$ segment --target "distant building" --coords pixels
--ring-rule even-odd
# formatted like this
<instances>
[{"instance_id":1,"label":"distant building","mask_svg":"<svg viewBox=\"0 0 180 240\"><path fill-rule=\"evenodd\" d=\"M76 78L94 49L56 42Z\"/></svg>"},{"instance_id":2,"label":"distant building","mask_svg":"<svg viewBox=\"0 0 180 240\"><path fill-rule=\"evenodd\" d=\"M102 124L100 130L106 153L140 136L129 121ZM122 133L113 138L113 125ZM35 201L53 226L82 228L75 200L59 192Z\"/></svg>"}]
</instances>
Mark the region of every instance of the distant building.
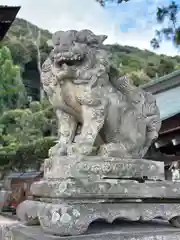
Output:
<instances>
[{"instance_id":1,"label":"distant building","mask_svg":"<svg viewBox=\"0 0 180 240\"><path fill-rule=\"evenodd\" d=\"M145 90L154 94L156 98L157 104L160 110L162 125L160 132L159 137L150 150L148 154L149 158L151 158L165 162L166 167L169 167L175 161L180 161L180 69L169 74L155 80L141 87Z\"/></svg>"},{"instance_id":2,"label":"distant building","mask_svg":"<svg viewBox=\"0 0 180 240\"><path fill-rule=\"evenodd\" d=\"M7 176L6 177L6 181L8 184L9 185L5 187L9 190L11 190L11 193L9 201L12 203L17 204L17 205L23 201L28 199L28 198L30 194L30 188L32 183L41 179L42 179L43 175L43 171L38 171L40 172L34 171L29 171L27 172L13 172Z\"/></svg>"},{"instance_id":3,"label":"distant building","mask_svg":"<svg viewBox=\"0 0 180 240\"><path fill-rule=\"evenodd\" d=\"M17 14L20 9L20 7L18 6L1 6L0 4L0 42L3 39L13 22L14 21Z\"/></svg>"}]
</instances>

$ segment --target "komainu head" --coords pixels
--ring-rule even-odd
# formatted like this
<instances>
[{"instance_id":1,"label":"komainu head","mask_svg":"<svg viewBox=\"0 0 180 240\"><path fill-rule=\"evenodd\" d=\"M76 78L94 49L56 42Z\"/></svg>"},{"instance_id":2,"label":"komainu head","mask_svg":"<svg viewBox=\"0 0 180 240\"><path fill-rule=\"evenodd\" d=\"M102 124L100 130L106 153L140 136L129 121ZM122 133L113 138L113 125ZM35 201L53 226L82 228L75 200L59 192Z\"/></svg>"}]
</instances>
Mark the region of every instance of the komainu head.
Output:
<instances>
[{"instance_id":1,"label":"komainu head","mask_svg":"<svg viewBox=\"0 0 180 240\"><path fill-rule=\"evenodd\" d=\"M60 66L64 64L71 66L81 64L81 63L86 57L91 48L100 46L105 40L108 37L104 35L96 35L92 32L89 30L84 30L78 31L74 30L71 30L67 31L59 31L54 34L52 38L52 45L53 49L51 53L51 56L54 63Z\"/></svg>"}]
</instances>

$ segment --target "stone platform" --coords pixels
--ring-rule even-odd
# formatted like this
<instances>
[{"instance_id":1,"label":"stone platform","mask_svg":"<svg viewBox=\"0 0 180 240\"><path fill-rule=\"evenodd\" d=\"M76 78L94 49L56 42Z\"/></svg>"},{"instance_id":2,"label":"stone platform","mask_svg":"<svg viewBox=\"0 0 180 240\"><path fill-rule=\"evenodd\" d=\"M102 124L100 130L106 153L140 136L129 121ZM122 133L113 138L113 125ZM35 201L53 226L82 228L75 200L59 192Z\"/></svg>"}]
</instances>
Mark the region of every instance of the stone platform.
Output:
<instances>
[{"instance_id":1,"label":"stone platform","mask_svg":"<svg viewBox=\"0 0 180 240\"><path fill-rule=\"evenodd\" d=\"M180 227L180 203L163 203L165 204L157 203L129 202L123 203L113 202L109 200L109 202L99 202L95 200L91 201L85 203L85 200L81 201L62 201L58 203L50 203L34 201L29 200L22 203L18 206L17 211L17 215L22 222L26 222L30 224L40 224L42 228L45 233L54 234L61 236L73 235L77 235L86 233L90 225L97 220L102 219L109 223L113 223L114 220L121 219L127 219L132 221L136 221L143 220L143 221L152 220L158 217L169 221L172 225L178 228Z\"/></svg>"},{"instance_id":2,"label":"stone platform","mask_svg":"<svg viewBox=\"0 0 180 240\"><path fill-rule=\"evenodd\" d=\"M170 227L168 223L157 220L150 222L139 222L117 221L110 225L104 222L97 222L91 225L87 233L79 236L69 236L61 237L54 235L50 235L43 232L39 226L26 226L22 224L18 224L10 226L2 231L0 240L60 240L180 240L180 232L175 228Z\"/></svg>"}]
</instances>

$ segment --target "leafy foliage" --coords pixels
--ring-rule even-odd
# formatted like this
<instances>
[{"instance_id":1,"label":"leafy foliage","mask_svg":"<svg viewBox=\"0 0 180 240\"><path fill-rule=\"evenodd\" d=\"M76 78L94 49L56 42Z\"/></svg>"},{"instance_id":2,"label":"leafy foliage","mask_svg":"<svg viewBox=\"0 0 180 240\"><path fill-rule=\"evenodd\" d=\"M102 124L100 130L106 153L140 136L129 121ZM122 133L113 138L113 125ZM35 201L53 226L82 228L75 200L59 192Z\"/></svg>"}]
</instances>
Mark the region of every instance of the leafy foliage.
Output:
<instances>
[{"instance_id":1,"label":"leafy foliage","mask_svg":"<svg viewBox=\"0 0 180 240\"><path fill-rule=\"evenodd\" d=\"M118 4L119 4L123 2L127 2L130 0L95 0L100 3L100 5L104 7L107 2L114 2Z\"/></svg>"},{"instance_id":2,"label":"leafy foliage","mask_svg":"<svg viewBox=\"0 0 180 240\"><path fill-rule=\"evenodd\" d=\"M14 65L10 50L6 47L2 47L0 50L0 168L1 172L5 172L11 169L19 169L31 167L37 167L43 159L47 157L49 148L54 145L56 130L56 120L53 113L52 107L46 102L41 103L37 102L31 102L27 108L27 104L24 85L22 81L20 68L18 65Z\"/></svg>"},{"instance_id":3,"label":"leafy foliage","mask_svg":"<svg viewBox=\"0 0 180 240\"><path fill-rule=\"evenodd\" d=\"M180 11L180 4L179 6L177 2L172 1L172 3L167 6L159 7L157 11L157 19L158 23L163 24L163 23L168 21L167 27L163 27L159 30L156 31L156 35L154 39L152 39L151 43L154 48L159 48L160 44L164 38L169 41L169 40L173 42L175 46L179 48L180 42L180 32L179 19L178 19Z\"/></svg>"},{"instance_id":4,"label":"leafy foliage","mask_svg":"<svg viewBox=\"0 0 180 240\"><path fill-rule=\"evenodd\" d=\"M40 29L36 26L30 23L25 20L16 18L3 42L3 45L8 46L12 54L12 57L15 63L19 65L21 68L22 75L24 84L26 88L27 94L28 96L32 96L34 100L39 100L40 77L37 66L37 50L31 36L32 32L34 39L36 38L39 30L41 31L40 46L41 57L42 63L46 59L50 51L50 49L47 44L47 42L53 35L46 30Z\"/></svg>"},{"instance_id":5,"label":"leafy foliage","mask_svg":"<svg viewBox=\"0 0 180 240\"><path fill-rule=\"evenodd\" d=\"M28 109L18 109L5 111L0 118L0 166L8 166L8 168L26 168L30 166L32 167L35 166L48 156L48 152L49 148L55 144L56 126L56 121L53 114L52 108L46 104L42 105L38 102L32 102Z\"/></svg>"},{"instance_id":6,"label":"leafy foliage","mask_svg":"<svg viewBox=\"0 0 180 240\"><path fill-rule=\"evenodd\" d=\"M23 105L25 100L25 89L23 84L22 81L20 73L20 68L16 65L14 65L12 57L10 51L7 47L3 47L1 48L0 49L0 112L1 112L6 109L14 108L19 107Z\"/></svg>"},{"instance_id":7,"label":"leafy foliage","mask_svg":"<svg viewBox=\"0 0 180 240\"><path fill-rule=\"evenodd\" d=\"M10 146L0 147L0 170L3 177L5 173L10 171L11 170L21 170L23 171L29 168L36 168L38 171L44 159L48 157L48 152L49 150L55 143L56 138L52 136L53 137L47 137L40 139L38 139L28 144L21 144L19 145L15 148L14 146Z\"/></svg>"},{"instance_id":8,"label":"leafy foliage","mask_svg":"<svg viewBox=\"0 0 180 240\"><path fill-rule=\"evenodd\" d=\"M40 29L36 26L22 19L16 19L9 32L3 44L7 45L11 51L14 62L21 66L23 81L27 91L27 95L32 97L33 100L39 100L40 78L39 73L37 67L37 57L36 50L29 36L30 34L28 29L30 28L35 37L39 30L41 30L41 42L40 47L42 62L45 60L51 49L48 47L47 42L52 36L52 34L46 30ZM149 51L127 46L113 45L109 45L108 48L110 53L112 53L112 59L116 67L121 74L130 74L135 82L136 85L139 85L151 80L149 79L163 75L169 73L177 69L180 64L180 59L178 56L173 58L162 55L157 55Z\"/></svg>"},{"instance_id":9,"label":"leafy foliage","mask_svg":"<svg viewBox=\"0 0 180 240\"><path fill-rule=\"evenodd\" d=\"M115 66L119 71L121 76L122 75L126 75L130 76L136 85L140 85L145 83L153 78L158 77L160 77L164 75L172 72L177 69L178 69L180 62L179 56L175 57L170 57L163 55L158 55L152 52L145 50L144 51L134 47L115 45L109 45L109 50L112 54L112 60Z\"/></svg>"}]
</instances>

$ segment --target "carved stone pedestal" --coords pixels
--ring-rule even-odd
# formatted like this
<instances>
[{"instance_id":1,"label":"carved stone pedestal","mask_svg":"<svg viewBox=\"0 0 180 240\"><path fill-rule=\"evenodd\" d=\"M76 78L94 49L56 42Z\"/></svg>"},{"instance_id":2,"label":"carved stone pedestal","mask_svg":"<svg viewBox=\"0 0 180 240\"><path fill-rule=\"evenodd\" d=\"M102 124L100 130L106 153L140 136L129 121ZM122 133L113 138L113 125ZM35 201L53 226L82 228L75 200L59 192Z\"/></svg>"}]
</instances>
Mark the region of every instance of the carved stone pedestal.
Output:
<instances>
[{"instance_id":1,"label":"carved stone pedestal","mask_svg":"<svg viewBox=\"0 0 180 240\"><path fill-rule=\"evenodd\" d=\"M92 222L102 219L110 224L117 219L127 219L132 221L147 220L151 220L157 217L167 220L175 227L180 227L180 184L172 182L164 181L163 175L164 171L164 167L163 163L156 162L139 159L126 159L110 158L95 156L97 157L84 157L78 158L72 157L66 157L49 159L45 161L44 179L40 181L33 183L31 187L31 192L34 197L34 201L28 200L20 204L17 209L17 215L21 221L25 222L30 225L40 225L44 232L50 234L55 234L61 236L84 234Z\"/></svg>"}]
</instances>

